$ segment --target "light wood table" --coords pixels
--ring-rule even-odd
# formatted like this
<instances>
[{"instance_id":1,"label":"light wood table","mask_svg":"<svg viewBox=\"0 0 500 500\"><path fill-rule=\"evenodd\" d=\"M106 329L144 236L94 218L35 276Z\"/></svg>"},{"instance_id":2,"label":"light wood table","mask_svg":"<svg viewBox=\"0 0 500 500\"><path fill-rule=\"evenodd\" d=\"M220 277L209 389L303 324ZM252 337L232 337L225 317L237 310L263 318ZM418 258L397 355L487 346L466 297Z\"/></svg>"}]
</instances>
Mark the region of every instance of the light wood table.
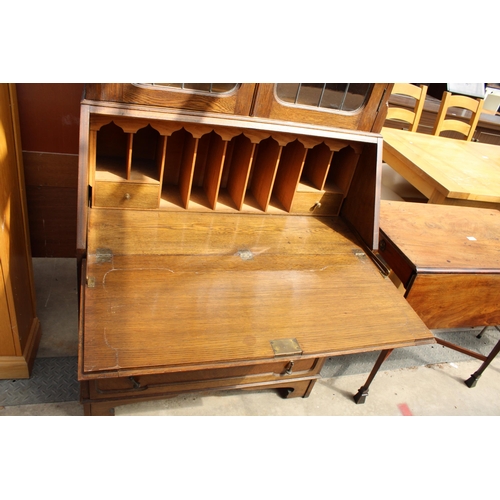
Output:
<instances>
[{"instance_id":1,"label":"light wood table","mask_svg":"<svg viewBox=\"0 0 500 500\"><path fill-rule=\"evenodd\" d=\"M494 208L500 208L500 147L493 145L447 138L383 127L382 134L384 140L383 151L383 159L387 163L429 199L429 203Z\"/></svg>"}]
</instances>

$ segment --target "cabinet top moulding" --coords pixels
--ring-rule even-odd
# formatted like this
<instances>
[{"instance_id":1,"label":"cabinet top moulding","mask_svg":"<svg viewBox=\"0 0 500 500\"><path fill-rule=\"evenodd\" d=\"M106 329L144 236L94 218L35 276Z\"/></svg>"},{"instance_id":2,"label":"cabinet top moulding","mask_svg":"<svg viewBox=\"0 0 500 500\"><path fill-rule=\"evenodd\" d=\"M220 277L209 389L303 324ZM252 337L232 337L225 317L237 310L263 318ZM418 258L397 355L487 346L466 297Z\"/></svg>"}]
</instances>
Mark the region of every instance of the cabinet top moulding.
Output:
<instances>
[{"instance_id":1,"label":"cabinet top moulding","mask_svg":"<svg viewBox=\"0 0 500 500\"><path fill-rule=\"evenodd\" d=\"M378 133L368 132L316 125L307 123L297 123L258 117L235 115L223 115L215 113L155 108L137 105L123 105L115 103L106 103L84 100L81 108L83 113L91 115L103 115L98 118L92 116L92 123L104 123L104 116L110 116L118 118L125 118L129 117L135 119L184 122L190 124L228 127L297 134L352 141L360 141L364 143L376 143L382 136Z\"/></svg>"}]
</instances>

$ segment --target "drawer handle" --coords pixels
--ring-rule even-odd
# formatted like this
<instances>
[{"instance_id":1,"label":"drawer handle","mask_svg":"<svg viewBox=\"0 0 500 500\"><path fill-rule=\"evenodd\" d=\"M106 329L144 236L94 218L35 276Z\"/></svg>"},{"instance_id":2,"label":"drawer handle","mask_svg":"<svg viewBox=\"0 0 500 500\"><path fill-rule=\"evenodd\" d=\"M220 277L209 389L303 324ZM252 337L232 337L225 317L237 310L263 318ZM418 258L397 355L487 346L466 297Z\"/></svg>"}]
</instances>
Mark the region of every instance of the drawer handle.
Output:
<instances>
[{"instance_id":1,"label":"drawer handle","mask_svg":"<svg viewBox=\"0 0 500 500\"><path fill-rule=\"evenodd\" d=\"M142 391L149 389L148 385L142 386L132 375L127 379L129 379L133 386L132 388L126 389L100 389L96 382L95 389L98 394L107 394L124 393Z\"/></svg>"},{"instance_id":2,"label":"drawer handle","mask_svg":"<svg viewBox=\"0 0 500 500\"><path fill-rule=\"evenodd\" d=\"M141 387L140 381L139 383L133 376L130 376L129 379L132 383L134 387L134 389L144 389L147 387Z\"/></svg>"},{"instance_id":3,"label":"drawer handle","mask_svg":"<svg viewBox=\"0 0 500 500\"><path fill-rule=\"evenodd\" d=\"M130 200L131 196L129 193L125 193L124 198L126 200Z\"/></svg>"},{"instance_id":4,"label":"drawer handle","mask_svg":"<svg viewBox=\"0 0 500 500\"><path fill-rule=\"evenodd\" d=\"M294 366L294 362L292 361L290 361L285 368L285 374L288 375L292 374L293 366Z\"/></svg>"}]
</instances>

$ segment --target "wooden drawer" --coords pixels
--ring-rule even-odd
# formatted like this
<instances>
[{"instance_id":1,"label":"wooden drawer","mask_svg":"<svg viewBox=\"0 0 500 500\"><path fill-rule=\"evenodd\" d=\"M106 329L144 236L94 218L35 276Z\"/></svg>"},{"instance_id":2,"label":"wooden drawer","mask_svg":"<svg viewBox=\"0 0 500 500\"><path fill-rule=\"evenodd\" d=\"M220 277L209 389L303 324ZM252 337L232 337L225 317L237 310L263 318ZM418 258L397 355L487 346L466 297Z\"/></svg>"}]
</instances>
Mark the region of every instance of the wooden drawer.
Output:
<instances>
[{"instance_id":1,"label":"wooden drawer","mask_svg":"<svg viewBox=\"0 0 500 500\"><path fill-rule=\"evenodd\" d=\"M324 359L315 358L297 360L285 359L279 361L232 367L148 375L140 375L132 377L109 378L101 379L89 382L89 397L94 400L124 397L128 395L144 396L181 393L193 391L201 391L209 389L226 389L234 387L249 386L261 384L268 382L284 382L299 378L318 378Z\"/></svg>"},{"instance_id":2,"label":"wooden drawer","mask_svg":"<svg viewBox=\"0 0 500 500\"><path fill-rule=\"evenodd\" d=\"M136 183L126 182L119 182L97 181L95 187L94 205L100 207L132 208L135 209L155 209L159 207L160 188L159 184Z\"/></svg>"},{"instance_id":3,"label":"wooden drawer","mask_svg":"<svg viewBox=\"0 0 500 500\"><path fill-rule=\"evenodd\" d=\"M291 210L292 213L326 215L338 215L339 210L344 196L340 193L320 191L318 190L313 192L297 192L295 193Z\"/></svg>"}]
</instances>

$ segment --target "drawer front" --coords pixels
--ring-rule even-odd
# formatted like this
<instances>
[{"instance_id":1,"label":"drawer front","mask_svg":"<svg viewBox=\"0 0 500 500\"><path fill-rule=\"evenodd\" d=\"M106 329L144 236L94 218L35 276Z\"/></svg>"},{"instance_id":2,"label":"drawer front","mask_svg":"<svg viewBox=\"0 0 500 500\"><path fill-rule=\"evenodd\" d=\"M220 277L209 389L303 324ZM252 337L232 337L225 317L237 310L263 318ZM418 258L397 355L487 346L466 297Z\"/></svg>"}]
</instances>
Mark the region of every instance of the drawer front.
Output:
<instances>
[{"instance_id":1,"label":"drawer front","mask_svg":"<svg viewBox=\"0 0 500 500\"><path fill-rule=\"evenodd\" d=\"M344 196L340 193L333 193L321 191L316 192L295 192L291 210L292 213L326 215L338 215L339 210Z\"/></svg>"},{"instance_id":2,"label":"drawer front","mask_svg":"<svg viewBox=\"0 0 500 500\"><path fill-rule=\"evenodd\" d=\"M160 188L159 184L134 183L128 182L118 182L98 181L95 185L94 205L98 207L143 209L155 209L159 207Z\"/></svg>"},{"instance_id":3,"label":"drawer front","mask_svg":"<svg viewBox=\"0 0 500 500\"><path fill-rule=\"evenodd\" d=\"M111 378L96 380L89 383L89 395L91 399L102 399L120 397L131 395L149 395L198 391L209 389L218 389L257 384L265 382L282 382L289 379L309 377L314 378L320 371L324 361L321 357L301 360L284 360L277 362L269 362L260 364L192 371L188 372L176 372L164 374L144 375L139 375L132 377Z\"/></svg>"}]
</instances>

